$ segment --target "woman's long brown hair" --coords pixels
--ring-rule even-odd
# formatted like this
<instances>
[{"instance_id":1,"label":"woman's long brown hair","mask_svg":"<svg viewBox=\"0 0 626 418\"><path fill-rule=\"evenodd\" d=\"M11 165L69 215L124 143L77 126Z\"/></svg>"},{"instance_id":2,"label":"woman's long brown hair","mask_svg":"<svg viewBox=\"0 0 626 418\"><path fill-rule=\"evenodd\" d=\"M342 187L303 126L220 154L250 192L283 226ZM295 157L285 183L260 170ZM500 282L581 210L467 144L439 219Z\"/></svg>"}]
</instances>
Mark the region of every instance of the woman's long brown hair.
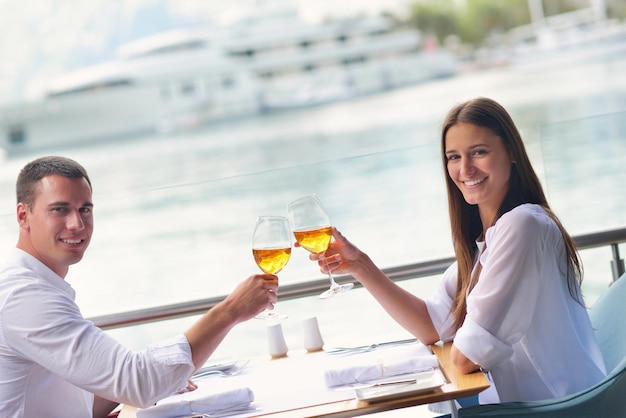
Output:
<instances>
[{"instance_id":1,"label":"woman's long brown hair","mask_svg":"<svg viewBox=\"0 0 626 418\"><path fill-rule=\"evenodd\" d=\"M472 272L477 256L478 249L475 242L485 229L492 225L482 226L477 205L471 205L466 202L461 192L447 173L446 142L446 135L450 127L461 122L471 124L488 129L500 138L514 162L511 168L508 191L499 209L496 220L503 214L524 203L532 203L540 205L554 221L560 230L565 244L568 265L567 283L570 294L576 301L583 303L578 290L583 278L581 262L574 242L548 204L540 182L528 158L521 136L508 112L499 103L487 98L477 98L458 105L450 110L442 125L441 142L442 156L447 188L449 211L453 243L458 267L458 277L456 293L451 310L457 329L462 325L466 314L466 297L477 281L478 277L472 278ZM476 275L481 274L479 268Z\"/></svg>"}]
</instances>

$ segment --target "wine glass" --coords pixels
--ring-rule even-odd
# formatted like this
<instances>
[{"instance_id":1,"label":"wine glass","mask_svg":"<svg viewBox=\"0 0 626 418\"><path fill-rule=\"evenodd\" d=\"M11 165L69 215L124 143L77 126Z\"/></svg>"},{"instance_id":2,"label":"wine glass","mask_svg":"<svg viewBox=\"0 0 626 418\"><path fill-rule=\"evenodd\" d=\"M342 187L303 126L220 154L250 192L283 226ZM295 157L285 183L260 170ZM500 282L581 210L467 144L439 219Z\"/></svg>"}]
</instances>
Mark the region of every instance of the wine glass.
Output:
<instances>
[{"instance_id":1,"label":"wine glass","mask_svg":"<svg viewBox=\"0 0 626 418\"><path fill-rule=\"evenodd\" d=\"M258 216L254 230L252 251L255 261L262 271L269 274L276 274L282 270L289 260L291 255L292 243L290 228L287 218L279 216ZM260 319L282 319L288 316L279 312L275 309L267 309L256 317Z\"/></svg>"},{"instance_id":2,"label":"wine glass","mask_svg":"<svg viewBox=\"0 0 626 418\"><path fill-rule=\"evenodd\" d=\"M332 231L330 219L316 195L309 195L288 203L288 218L294 235L300 246L313 253L318 254L326 252L332 236ZM327 298L338 295L353 288L353 283L340 284L336 283L332 274L329 269L328 274L331 284L329 289L321 294L319 298Z\"/></svg>"}]
</instances>

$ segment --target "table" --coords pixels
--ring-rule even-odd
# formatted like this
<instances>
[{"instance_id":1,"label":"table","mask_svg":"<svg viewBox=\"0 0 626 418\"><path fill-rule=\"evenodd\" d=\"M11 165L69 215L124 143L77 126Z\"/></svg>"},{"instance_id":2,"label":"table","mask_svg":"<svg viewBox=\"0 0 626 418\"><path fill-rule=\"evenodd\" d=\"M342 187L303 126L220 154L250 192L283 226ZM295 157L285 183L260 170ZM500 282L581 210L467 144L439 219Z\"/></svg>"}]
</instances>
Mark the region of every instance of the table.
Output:
<instances>
[{"instance_id":1,"label":"table","mask_svg":"<svg viewBox=\"0 0 626 418\"><path fill-rule=\"evenodd\" d=\"M354 398L322 403L305 404L286 410L267 413L260 411L256 414L248 416L275 418L331 417L335 418L342 417L352 417L401 408L443 401L452 401L456 399L475 395L489 387L489 383L483 373L461 374L450 361L450 351L451 343L433 345L429 347L439 360L440 369L447 381L442 387L430 392L418 395L372 403L358 400ZM135 418L135 408L125 405L120 412L119 418ZM280 364L281 359L272 360L276 366ZM453 409L453 416L456 415L456 409Z\"/></svg>"}]
</instances>

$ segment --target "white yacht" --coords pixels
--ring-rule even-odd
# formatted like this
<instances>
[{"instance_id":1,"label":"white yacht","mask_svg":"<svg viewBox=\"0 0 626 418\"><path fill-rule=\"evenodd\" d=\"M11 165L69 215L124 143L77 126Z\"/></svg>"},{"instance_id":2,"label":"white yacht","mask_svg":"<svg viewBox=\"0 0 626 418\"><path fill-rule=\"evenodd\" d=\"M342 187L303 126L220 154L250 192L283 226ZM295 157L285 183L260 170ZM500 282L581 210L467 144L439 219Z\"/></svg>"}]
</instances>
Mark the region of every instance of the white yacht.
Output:
<instances>
[{"instance_id":1,"label":"white yacht","mask_svg":"<svg viewBox=\"0 0 626 418\"><path fill-rule=\"evenodd\" d=\"M425 50L420 34L414 30L394 28L390 20L380 17L364 17L307 25L294 12L288 11L243 19L227 27L188 28L172 30L122 46L115 60L69 73L51 82L42 99L35 102L16 104L0 110L0 144L9 155L62 146L72 146L153 133L187 129L212 121L252 115L282 109L318 104L372 93L456 73L456 61L452 54L437 48Z\"/></svg>"},{"instance_id":2,"label":"white yacht","mask_svg":"<svg viewBox=\"0 0 626 418\"><path fill-rule=\"evenodd\" d=\"M529 9L531 13L531 24L513 28L508 35L509 41L512 46L510 53L510 61L514 66L535 70L540 67L553 66L563 66L603 57L622 56L626 50L626 24L616 19L608 19L604 0L590 0L588 7L583 7L572 11L545 16L542 0L529 0Z\"/></svg>"}]
</instances>

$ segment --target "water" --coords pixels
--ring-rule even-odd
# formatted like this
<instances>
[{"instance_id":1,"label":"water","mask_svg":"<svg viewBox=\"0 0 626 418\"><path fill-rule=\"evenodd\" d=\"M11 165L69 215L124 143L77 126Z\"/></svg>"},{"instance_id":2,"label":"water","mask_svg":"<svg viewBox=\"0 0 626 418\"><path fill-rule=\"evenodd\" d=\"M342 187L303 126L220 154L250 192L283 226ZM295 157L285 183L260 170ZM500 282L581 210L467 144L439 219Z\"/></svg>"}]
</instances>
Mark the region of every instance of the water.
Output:
<instances>
[{"instance_id":1,"label":"water","mask_svg":"<svg viewBox=\"0 0 626 418\"><path fill-rule=\"evenodd\" d=\"M535 69L502 69L479 72L350 101L226 123L216 123L192 132L119 141L105 145L53 151L79 160L89 170L94 186L96 226L92 244L83 261L70 269L67 279L78 291L78 303L87 317L227 294L240 280L258 271L251 254L251 236L257 214L285 214L287 202L306 194L317 192L336 225L382 267L452 256L445 190L439 152L439 126L449 107L476 96L491 96L508 108L522 131L529 153L545 185L552 206L572 235L625 226L626 202L619 190L625 182L626 144L626 59L617 57L584 65ZM290 349L302 348L300 318L317 314L327 344L340 345L406 335L363 290L355 290L341 297L324 301L314 298L278 302L281 311L290 314L283 326ZM0 168L0 260L15 243L17 234L14 210L14 180L20 168L35 155L4 159ZM265 322L254 320L236 327L216 353L216 357L265 354ZM185 329L194 317L109 332L134 349ZM585 291L590 304L610 282L609 248L583 252L587 276ZM303 250L294 250L292 259L280 275L281 283L292 283L322 276ZM402 282L408 289L426 297L437 283L438 277Z\"/></svg>"}]
</instances>

